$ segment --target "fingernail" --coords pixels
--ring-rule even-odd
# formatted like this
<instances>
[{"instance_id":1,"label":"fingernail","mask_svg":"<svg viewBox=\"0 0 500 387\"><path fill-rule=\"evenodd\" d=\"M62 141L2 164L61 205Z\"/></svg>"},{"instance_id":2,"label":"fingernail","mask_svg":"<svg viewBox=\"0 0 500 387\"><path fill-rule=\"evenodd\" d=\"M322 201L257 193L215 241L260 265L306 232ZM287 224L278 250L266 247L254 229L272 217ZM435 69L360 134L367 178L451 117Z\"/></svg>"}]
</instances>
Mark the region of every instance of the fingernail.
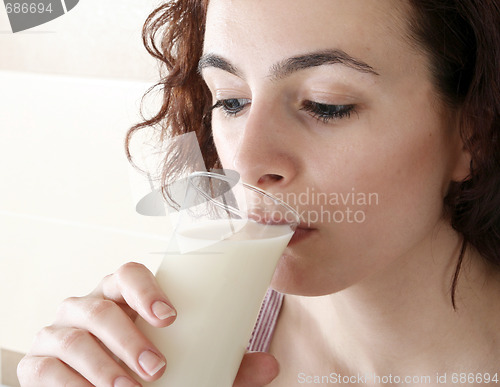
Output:
<instances>
[{"instance_id":1,"label":"fingernail","mask_svg":"<svg viewBox=\"0 0 500 387\"><path fill-rule=\"evenodd\" d=\"M143 370L151 376L155 375L158 371L166 365L165 361L152 352L148 350L149 351L145 351L140 355L138 360Z\"/></svg>"},{"instance_id":2,"label":"fingernail","mask_svg":"<svg viewBox=\"0 0 500 387\"><path fill-rule=\"evenodd\" d=\"M123 376L119 376L114 382L113 387L140 387L140 385L135 382L131 381L130 379Z\"/></svg>"},{"instance_id":3,"label":"fingernail","mask_svg":"<svg viewBox=\"0 0 500 387\"><path fill-rule=\"evenodd\" d=\"M161 320L164 320L170 317L176 316L176 311L168 305L165 303L161 301L157 301L153 303L152 308L153 313Z\"/></svg>"}]
</instances>

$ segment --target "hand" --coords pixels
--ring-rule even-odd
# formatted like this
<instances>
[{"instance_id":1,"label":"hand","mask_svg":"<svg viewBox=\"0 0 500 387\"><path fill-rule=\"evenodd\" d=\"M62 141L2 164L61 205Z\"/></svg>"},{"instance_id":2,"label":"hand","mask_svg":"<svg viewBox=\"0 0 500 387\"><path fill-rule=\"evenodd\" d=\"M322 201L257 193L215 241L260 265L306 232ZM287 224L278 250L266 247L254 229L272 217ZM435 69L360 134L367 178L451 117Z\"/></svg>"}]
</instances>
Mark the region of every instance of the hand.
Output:
<instances>
[{"instance_id":1,"label":"hand","mask_svg":"<svg viewBox=\"0 0 500 387\"><path fill-rule=\"evenodd\" d=\"M166 296L161 290L152 273L142 265L135 263L127 263L115 273L104 278L93 292L84 297L66 299L59 308L54 323L40 331L36 337L31 351L22 359L18 366L18 377L22 387L41 386L53 387L64 386L132 387L140 385L130 374L130 369L144 380L150 381L158 379L165 371L166 360L158 350L137 328L133 321L138 314L155 327L166 327L175 320L175 310ZM256 387L269 383L278 374L278 364L272 355L260 353L253 353L245 355L233 387Z\"/></svg>"},{"instance_id":2,"label":"hand","mask_svg":"<svg viewBox=\"0 0 500 387\"><path fill-rule=\"evenodd\" d=\"M241 363L240 368L236 377L233 387L260 387L269 384L274 379L275 379L279 372L279 365L276 359L272 355L265 353L246 353Z\"/></svg>"},{"instance_id":3,"label":"hand","mask_svg":"<svg viewBox=\"0 0 500 387\"><path fill-rule=\"evenodd\" d=\"M66 299L60 306L53 324L43 329L37 334L30 352L21 361L18 366L18 377L22 386L45 386L49 387L64 386L113 386L126 387L139 385L129 373L126 367L135 372L140 378L150 381L159 378L164 371L166 360L153 344L139 331L133 321L138 313L150 324L159 327L166 327L175 320L175 312L167 297L163 294L151 272L142 265L135 263L127 263L113 274L105 277L92 293L84 297Z\"/></svg>"}]
</instances>

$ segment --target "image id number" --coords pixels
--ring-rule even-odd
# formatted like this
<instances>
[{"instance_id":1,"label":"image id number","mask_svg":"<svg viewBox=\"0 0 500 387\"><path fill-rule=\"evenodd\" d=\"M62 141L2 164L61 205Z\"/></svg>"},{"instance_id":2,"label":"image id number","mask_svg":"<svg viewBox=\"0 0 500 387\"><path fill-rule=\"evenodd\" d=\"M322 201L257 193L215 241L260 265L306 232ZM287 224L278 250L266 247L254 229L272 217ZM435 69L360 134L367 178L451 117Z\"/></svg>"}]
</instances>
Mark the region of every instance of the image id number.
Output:
<instances>
[{"instance_id":1,"label":"image id number","mask_svg":"<svg viewBox=\"0 0 500 387\"><path fill-rule=\"evenodd\" d=\"M453 373L451 378L452 384L483 384L481 383L489 384L493 383L495 384L499 383L499 378L497 373L492 374L486 373Z\"/></svg>"},{"instance_id":2,"label":"image id number","mask_svg":"<svg viewBox=\"0 0 500 387\"><path fill-rule=\"evenodd\" d=\"M44 3L6 3L6 9L8 14L12 13L17 14L21 14L52 13L52 4L45 5Z\"/></svg>"}]
</instances>

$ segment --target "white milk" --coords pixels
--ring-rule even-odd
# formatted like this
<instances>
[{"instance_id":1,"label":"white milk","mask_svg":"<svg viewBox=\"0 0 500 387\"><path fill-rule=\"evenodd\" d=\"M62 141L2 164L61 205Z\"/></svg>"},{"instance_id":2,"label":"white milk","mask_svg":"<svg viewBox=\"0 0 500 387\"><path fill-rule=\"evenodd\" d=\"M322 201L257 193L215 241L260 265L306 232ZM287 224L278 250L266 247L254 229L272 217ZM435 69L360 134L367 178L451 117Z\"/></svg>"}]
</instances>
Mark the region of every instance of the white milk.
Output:
<instances>
[{"instance_id":1,"label":"white milk","mask_svg":"<svg viewBox=\"0 0 500 387\"><path fill-rule=\"evenodd\" d=\"M233 237L185 254L167 254L156 275L159 283L175 307L178 313L176 321L167 328L154 328L140 319L137 324L166 357L167 367L164 376L156 382L142 384L147 386L182 387L231 387L252 332L263 298L270 283L277 262L293 234L289 226L285 225L266 226L250 222ZM216 221L181 233L182 244L191 239L196 247L201 242L191 238L196 235L205 235L201 240L202 244L211 239L217 239L219 229L228 227ZM263 227L267 227L265 240L259 235Z\"/></svg>"}]
</instances>

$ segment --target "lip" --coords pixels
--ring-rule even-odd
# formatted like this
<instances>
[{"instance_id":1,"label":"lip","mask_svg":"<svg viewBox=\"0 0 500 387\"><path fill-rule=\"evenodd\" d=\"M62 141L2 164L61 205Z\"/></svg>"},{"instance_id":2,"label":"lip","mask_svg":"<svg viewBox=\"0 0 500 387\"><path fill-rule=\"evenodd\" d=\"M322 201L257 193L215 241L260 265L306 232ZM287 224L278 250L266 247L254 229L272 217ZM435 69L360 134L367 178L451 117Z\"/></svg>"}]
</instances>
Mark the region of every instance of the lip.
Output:
<instances>
[{"instance_id":1,"label":"lip","mask_svg":"<svg viewBox=\"0 0 500 387\"><path fill-rule=\"evenodd\" d=\"M316 229L305 227L299 225L295 231L288 245L289 246L291 246L296 244L306 239L312 235Z\"/></svg>"}]
</instances>

